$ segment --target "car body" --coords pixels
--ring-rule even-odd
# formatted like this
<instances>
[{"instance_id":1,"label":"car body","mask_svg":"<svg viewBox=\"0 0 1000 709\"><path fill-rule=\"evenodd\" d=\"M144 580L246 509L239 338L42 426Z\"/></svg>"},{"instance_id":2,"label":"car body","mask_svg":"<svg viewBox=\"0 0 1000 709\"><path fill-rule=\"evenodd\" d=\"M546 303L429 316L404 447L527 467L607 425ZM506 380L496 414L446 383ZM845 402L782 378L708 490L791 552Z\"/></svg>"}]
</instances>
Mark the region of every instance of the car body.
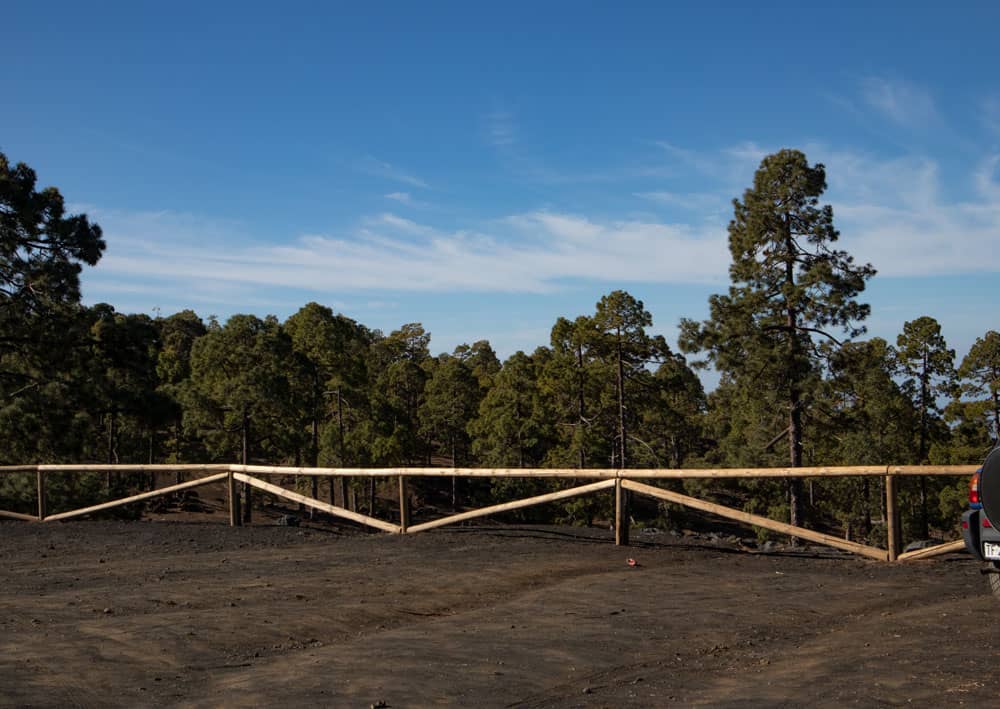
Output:
<instances>
[{"instance_id":1,"label":"car body","mask_svg":"<svg viewBox=\"0 0 1000 709\"><path fill-rule=\"evenodd\" d=\"M969 503L970 507L962 516L962 532L966 548L975 558L989 565L983 571L989 575L991 589L1000 596L1000 533L993 521L1000 523L1000 445L988 454L982 467L978 469L970 481Z\"/></svg>"}]
</instances>

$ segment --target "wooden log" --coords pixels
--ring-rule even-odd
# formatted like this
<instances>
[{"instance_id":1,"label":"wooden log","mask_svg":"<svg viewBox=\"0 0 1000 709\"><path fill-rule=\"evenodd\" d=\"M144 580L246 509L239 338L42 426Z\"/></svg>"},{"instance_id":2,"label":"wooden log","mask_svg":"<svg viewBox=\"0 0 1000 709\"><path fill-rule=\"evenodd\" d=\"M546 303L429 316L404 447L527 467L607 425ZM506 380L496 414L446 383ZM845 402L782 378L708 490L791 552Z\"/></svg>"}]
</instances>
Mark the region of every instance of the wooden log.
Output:
<instances>
[{"instance_id":1,"label":"wooden log","mask_svg":"<svg viewBox=\"0 0 1000 709\"><path fill-rule=\"evenodd\" d=\"M671 469L629 469L620 471L620 477L634 480L639 479L674 479L783 478L789 477L814 478L885 475L887 466L879 466L825 466L803 467L745 468Z\"/></svg>"},{"instance_id":2,"label":"wooden log","mask_svg":"<svg viewBox=\"0 0 1000 709\"><path fill-rule=\"evenodd\" d=\"M977 465L907 465L903 466L888 466L886 473L892 475L919 476L952 476L967 475L971 476L981 466Z\"/></svg>"},{"instance_id":3,"label":"wooden log","mask_svg":"<svg viewBox=\"0 0 1000 709\"><path fill-rule=\"evenodd\" d=\"M8 511L0 510L0 518L7 518L25 521L32 521L30 522L38 521L38 517L35 515L31 515Z\"/></svg>"},{"instance_id":4,"label":"wooden log","mask_svg":"<svg viewBox=\"0 0 1000 709\"><path fill-rule=\"evenodd\" d=\"M13 465L9 466L0 466L0 474L7 473L28 473L37 471L38 467L37 465Z\"/></svg>"},{"instance_id":5,"label":"wooden log","mask_svg":"<svg viewBox=\"0 0 1000 709\"><path fill-rule=\"evenodd\" d=\"M34 467L49 472L170 472L179 471L212 473L227 472L231 466L227 464L42 464Z\"/></svg>"},{"instance_id":6,"label":"wooden log","mask_svg":"<svg viewBox=\"0 0 1000 709\"><path fill-rule=\"evenodd\" d=\"M889 561L897 561L902 549L902 539L901 520L898 507L898 491L897 478L893 475L886 475L885 480L885 495L887 547Z\"/></svg>"},{"instance_id":7,"label":"wooden log","mask_svg":"<svg viewBox=\"0 0 1000 709\"><path fill-rule=\"evenodd\" d=\"M463 521L560 500L614 487L617 481L613 480L603 480L585 485L514 501L460 513L409 527L408 531L414 533L452 524Z\"/></svg>"},{"instance_id":8,"label":"wooden log","mask_svg":"<svg viewBox=\"0 0 1000 709\"><path fill-rule=\"evenodd\" d=\"M898 561L914 561L954 552L965 550L965 544L963 540L956 540L950 542L900 554L897 558Z\"/></svg>"},{"instance_id":9,"label":"wooden log","mask_svg":"<svg viewBox=\"0 0 1000 709\"><path fill-rule=\"evenodd\" d=\"M43 521L47 513L45 478L45 471L38 469L36 472L36 486L37 508L37 515L38 521Z\"/></svg>"},{"instance_id":10,"label":"wooden log","mask_svg":"<svg viewBox=\"0 0 1000 709\"><path fill-rule=\"evenodd\" d=\"M581 478L614 479L619 471L615 469L556 469L534 468L444 468L419 467L367 468L314 468L249 465L233 465L233 472L258 475L273 475L294 474L306 476L312 475L346 477L395 477L399 475L427 477L472 477L476 478L497 477L540 478Z\"/></svg>"},{"instance_id":11,"label":"wooden log","mask_svg":"<svg viewBox=\"0 0 1000 709\"><path fill-rule=\"evenodd\" d=\"M392 533L400 533L400 527L375 518L350 511L280 487L241 473L234 473L234 478L253 487L290 500L301 503L306 506L371 527Z\"/></svg>"},{"instance_id":12,"label":"wooden log","mask_svg":"<svg viewBox=\"0 0 1000 709\"><path fill-rule=\"evenodd\" d=\"M227 472L227 495L228 501L229 523L231 527L241 526L242 522L239 512L239 499L236 485L236 481L232 472Z\"/></svg>"},{"instance_id":13,"label":"wooden log","mask_svg":"<svg viewBox=\"0 0 1000 709\"><path fill-rule=\"evenodd\" d=\"M399 475L424 477L555 478L602 479L626 478L631 479L779 478L791 477L808 478L820 478L862 476L883 476L897 470L905 471L899 474L917 475L953 476L973 472L977 466L831 466L763 468L655 469L573 468L442 468L417 467L399 468L312 468L250 465L244 466L232 466L234 472L261 475L281 475L285 474L372 477L393 477Z\"/></svg>"},{"instance_id":14,"label":"wooden log","mask_svg":"<svg viewBox=\"0 0 1000 709\"><path fill-rule=\"evenodd\" d=\"M888 557L885 550L847 541L840 538L773 520L768 518L738 510L626 479L622 481L622 487L648 496L683 505L738 521L772 530L795 537L837 548L881 561L886 561Z\"/></svg>"},{"instance_id":15,"label":"wooden log","mask_svg":"<svg viewBox=\"0 0 1000 709\"><path fill-rule=\"evenodd\" d=\"M228 473L218 473L213 475L160 489L131 496L88 507L47 516L43 521L48 522L68 519L82 516L124 505L170 494L182 490L201 486L226 479Z\"/></svg>"},{"instance_id":16,"label":"wooden log","mask_svg":"<svg viewBox=\"0 0 1000 709\"><path fill-rule=\"evenodd\" d=\"M567 468L558 469L542 468L315 468L252 465L206 464L171 465L167 464L46 464L35 466L0 466L0 473L33 472L37 470L67 472L200 472L204 473L227 472L261 475L272 475L394 477L399 475L429 477L476 477L613 479L619 477L633 479L763 478L794 477L804 478L827 477L905 475L952 476L970 474L976 470L977 465L927 466L837 466L761 468L653 469L629 469L597 468L589 469Z\"/></svg>"},{"instance_id":17,"label":"wooden log","mask_svg":"<svg viewBox=\"0 0 1000 709\"><path fill-rule=\"evenodd\" d=\"M622 488L622 479L615 479L615 544L618 546L629 546L630 521L627 495L628 497L628 491Z\"/></svg>"},{"instance_id":18,"label":"wooden log","mask_svg":"<svg viewBox=\"0 0 1000 709\"><path fill-rule=\"evenodd\" d=\"M400 475L398 480L399 498L400 532L405 535L408 532L409 522L409 502L405 475Z\"/></svg>"}]
</instances>

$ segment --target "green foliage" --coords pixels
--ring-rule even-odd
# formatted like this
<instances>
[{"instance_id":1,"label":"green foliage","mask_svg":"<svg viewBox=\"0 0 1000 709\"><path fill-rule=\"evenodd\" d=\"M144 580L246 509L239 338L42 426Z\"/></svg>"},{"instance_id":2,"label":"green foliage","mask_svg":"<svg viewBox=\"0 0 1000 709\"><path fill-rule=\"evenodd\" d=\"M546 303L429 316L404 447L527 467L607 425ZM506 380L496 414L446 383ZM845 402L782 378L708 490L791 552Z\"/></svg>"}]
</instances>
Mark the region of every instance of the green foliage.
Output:
<instances>
[{"instance_id":1,"label":"green foliage","mask_svg":"<svg viewBox=\"0 0 1000 709\"><path fill-rule=\"evenodd\" d=\"M830 330L843 330L850 338L865 332L857 323L869 315L869 307L855 300L875 271L870 265L856 265L849 254L832 248L839 236L833 224L833 207L818 204L827 184L823 165L810 166L802 152L786 149L764 158L754 177L754 183L734 205L734 217L729 226L729 244L732 257L730 276L732 283L728 293L710 296L710 319L700 323L688 319L682 320L681 349L690 352L704 351L733 388L748 393L736 394L744 402L771 398L787 415L788 464L793 468L803 464L804 420L811 408L821 379L822 356L828 343L839 343ZM800 523L803 511L802 490L798 480L789 480L792 523ZM742 427L729 427L729 435L743 437Z\"/></svg>"},{"instance_id":2,"label":"green foliage","mask_svg":"<svg viewBox=\"0 0 1000 709\"><path fill-rule=\"evenodd\" d=\"M978 338L960 364L957 375L961 383L960 392L967 397L974 397L968 403L969 409L963 416L968 420L974 420L977 416L982 417L987 433L992 433L993 441L1000 437L1000 333L991 329L983 337Z\"/></svg>"},{"instance_id":3,"label":"green foliage","mask_svg":"<svg viewBox=\"0 0 1000 709\"><path fill-rule=\"evenodd\" d=\"M861 336L868 307L856 300L875 271L837 250L832 208L819 202L826 186L825 169L786 149L763 159L750 188L735 203L729 233L731 286L710 299L706 321L681 320L680 350L703 355L722 376L718 387L707 395L689 363L652 330L653 318L641 300L620 289L604 295L590 313L556 319L548 345L511 355L503 364L485 339L432 357L429 333L413 322L385 335L317 303L308 303L284 322L245 314L205 324L192 310L157 319L79 304L79 270L98 261L104 249L100 229L84 216L68 216L56 189L37 190L32 170L0 160L0 463L111 461L122 463L236 461L344 466L467 465L494 467L643 467L837 465L922 462L956 464L980 461L1000 423L1000 335L990 329L977 341L958 367L936 321L927 315L906 324L894 347L882 339L840 341ZM884 536L881 479L841 478L788 487L782 479L687 481L670 486L772 517L805 514L819 527L873 543ZM909 539L952 526L965 498L965 480L902 480L900 496ZM436 505L447 497L475 506L539 494L572 484L523 477L467 482L458 497L449 480L412 482L416 497ZM50 509L77 506L148 485L142 476L53 476L47 485ZM605 523L612 517L611 496L605 493L511 513L507 520ZM0 508L34 512L32 476L0 476ZM370 511L375 490L355 481L351 487ZM646 514L678 516L662 506Z\"/></svg>"},{"instance_id":4,"label":"green foliage","mask_svg":"<svg viewBox=\"0 0 1000 709\"><path fill-rule=\"evenodd\" d=\"M948 349L939 325L935 319L925 316L904 324L903 332L897 337L897 357L904 380L903 387L918 412L918 421L916 433L917 447L912 462L918 464L927 462L928 453L932 442L947 437L947 431L940 417L941 411L937 402L937 396L950 396L954 390L954 350Z\"/></svg>"},{"instance_id":5,"label":"green foliage","mask_svg":"<svg viewBox=\"0 0 1000 709\"><path fill-rule=\"evenodd\" d=\"M297 421L291 394L291 380L299 375L290 340L273 316L263 320L250 315L234 315L223 327L215 326L193 344L191 352L191 385L185 393L185 405L209 452L217 460L242 460L246 450L246 460L284 460L288 453L301 450L304 443L304 432L295 425Z\"/></svg>"}]
</instances>

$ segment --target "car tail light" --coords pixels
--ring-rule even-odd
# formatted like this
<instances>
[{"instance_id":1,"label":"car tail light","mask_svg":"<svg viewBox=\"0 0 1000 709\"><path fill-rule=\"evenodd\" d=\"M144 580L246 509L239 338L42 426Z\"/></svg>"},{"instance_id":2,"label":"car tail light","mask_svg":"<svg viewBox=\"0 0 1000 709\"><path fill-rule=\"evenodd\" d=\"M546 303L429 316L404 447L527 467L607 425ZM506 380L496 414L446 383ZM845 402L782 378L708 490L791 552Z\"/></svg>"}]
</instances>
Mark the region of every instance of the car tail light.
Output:
<instances>
[{"instance_id":1,"label":"car tail light","mask_svg":"<svg viewBox=\"0 0 1000 709\"><path fill-rule=\"evenodd\" d=\"M981 504L979 489L980 477L981 473L978 471L973 474L969 481L969 493L968 498L970 504Z\"/></svg>"},{"instance_id":2,"label":"car tail light","mask_svg":"<svg viewBox=\"0 0 1000 709\"><path fill-rule=\"evenodd\" d=\"M990 528L992 527L991 523L987 517L983 516L982 521L982 527L986 528Z\"/></svg>"}]
</instances>

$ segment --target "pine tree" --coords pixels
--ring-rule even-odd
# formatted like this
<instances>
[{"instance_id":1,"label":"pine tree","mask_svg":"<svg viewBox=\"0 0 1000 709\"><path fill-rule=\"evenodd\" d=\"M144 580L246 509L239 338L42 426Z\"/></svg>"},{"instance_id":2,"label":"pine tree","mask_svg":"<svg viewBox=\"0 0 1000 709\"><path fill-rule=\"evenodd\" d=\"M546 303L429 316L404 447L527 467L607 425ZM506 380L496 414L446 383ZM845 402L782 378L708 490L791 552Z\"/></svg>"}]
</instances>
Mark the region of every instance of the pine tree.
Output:
<instances>
[{"instance_id":1,"label":"pine tree","mask_svg":"<svg viewBox=\"0 0 1000 709\"><path fill-rule=\"evenodd\" d=\"M857 323L867 317L870 307L855 300L875 271L870 265L856 265L849 254L832 248L839 236L834 226L832 207L818 203L827 186L824 165L809 165L803 152L784 150L764 158L742 200L734 200L734 217L729 226L732 285L727 294L710 296L710 319L700 323L686 319L682 321L681 348L688 352L705 351L716 369L753 390L780 392L787 423L788 461L791 468L803 465L803 413L808 410L822 354L821 343L840 344L833 332L842 329L850 338L865 332ZM792 477L788 482L791 524L802 523L803 505L801 480Z\"/></svg>"},{"instance_id":2,"label":"pine tree","mask_svg":"<svg viewBox=\"0 0 1000 709\"><path fill-rule=\"evenodd\" d=\"M959 366L958 375L961 381L961 391L965 396L980 397L971 403L979 411L992 430L992 439L1000 438L1000 333L991 329L982 337L977 339Z\"/></svg>"}]
</instances>

